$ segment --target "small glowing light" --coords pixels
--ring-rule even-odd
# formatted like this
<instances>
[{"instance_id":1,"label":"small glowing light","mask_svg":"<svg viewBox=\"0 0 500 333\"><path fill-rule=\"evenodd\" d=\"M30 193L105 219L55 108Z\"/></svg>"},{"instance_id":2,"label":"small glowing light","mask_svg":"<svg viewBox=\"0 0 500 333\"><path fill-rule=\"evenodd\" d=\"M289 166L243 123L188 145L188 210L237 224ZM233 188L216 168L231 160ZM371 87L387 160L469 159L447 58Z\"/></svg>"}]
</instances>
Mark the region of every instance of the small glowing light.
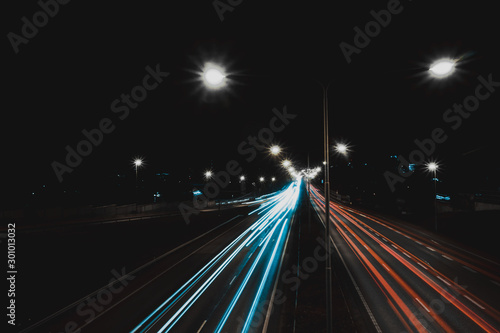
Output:
<instances>
[{"instance_id":1,"label":"small glowing light","mask_svg":"<svg viewBox=\"0 0 500 333\"><path fill-rule=\"evenodd\" d=\"M271 180L272 181L274 182L276 179L275 177L272 177Z\"/></svg>"},{"instance_id":2,"label":"small glowing light","mask_svg":"<svg viewBox=\"0 0 500 333\"><path fill-rule=\"evenodd\" d=\"M454 71L455 67L456 61L451 59L440 59L432 64L429 69L429 70L432 75L433 76L437 78L443 78L449 75Z\"/></svg>"},{"instance_id":3,"label":"small glowing light","mask_svg":"<svg viewBox=\"0 0 500 333\"><path fill-rule=\"evenodd\" d=\"M142 160L140 159L136 159L134 162L135 166L141 166L142 164Z\"/></svg>"},{"instance_id":4,"label":"small glowing light","mask_svg":"<svg viewBox=\"0 0 500 333\"><path fill-rule=\"evenodd\" d=\"M210 171L206 171L205 173L205 177L206 179L210 179L211 178L213 173Z\"/></svg>"},{"instance_id":5,"label":"small glowing light","mask_svg":"<svg viewBox=\"0 0 500 333\"><path fill-rule=\"evenodd\" d=\"M336 151L341 154L346 154L348 150L348 149L347 145L340 143L336 145L335 148Z\"/></svg>"},{"instance_id":6,"label":"small glowing light","mask_svg":"<svg viewBox=\"0 0 500 333\"><path fill-rule=\"evenodd\" d=\"M264 180L264 177L261 177L259 178L260 182L264 182L265 178Z\"/></svg>"},{"instance_id":7,"label":"small glowing light","mask_svg":"<svg viewBox=\"0 0 500 333\"><path fill-rule=\"evenodd\" d=\"M291 162L289 160L286 160L282 161L282 166L286 168L289 168L291 166Z\"/></svg>"},{"instance_id":8,"label":"small glowing light","mask_svg":"<svg viewBox=\"0 0 500 333\"><path fill-rule=\"evenodd\" d=\"M426 165L429 172L430 171L436 171L438 168L438 164L434 162L431 162Z\"/></svg>"},{"instance_id":9,"label":"small glowing light","mask_svg":"<svg viewBox=\"0 0 500 333\"><path fill-rule=\"evenodd\" d=\"M243 176L240 176L240 181L244 181L245 180L245 176L241 175Z\"/></svg>"},{"instance_id":10,"label":"small glowing light","mask_svg":"<svg viewBox=\"0 0 500 333\"><path fill-rule=\"evenodd\" d=\"M273 146L271 146L270 149L271 154L276 155L277 155L281 152L281 148L279 146L275 145Z\"/></svg>"}]
</instances>

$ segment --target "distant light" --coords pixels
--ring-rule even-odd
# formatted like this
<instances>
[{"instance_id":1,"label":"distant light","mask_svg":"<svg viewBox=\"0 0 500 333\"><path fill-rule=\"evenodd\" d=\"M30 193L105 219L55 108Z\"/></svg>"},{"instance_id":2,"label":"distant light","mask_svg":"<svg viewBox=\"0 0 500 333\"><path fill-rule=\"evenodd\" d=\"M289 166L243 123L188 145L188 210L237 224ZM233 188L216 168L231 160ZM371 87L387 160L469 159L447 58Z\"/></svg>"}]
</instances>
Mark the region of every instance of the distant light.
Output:
<instances>
[{"instance_id":1,"label":"distant light","mask_svg":"<svg viewBox=\"0 0 500 333\"><path fill-rule=\"evenodd\" d=\"M142 161L141 159L136 159L134 162L135 166L141 166L143 162Z\"/></svg>"},{"instance_id":2,"label":"distant light","mask_svg":"<svg viewBox=\"0 0 500 333\"><path fill-rule=\"evenodd\" d=\"M452 199L448 196L443 196L436 194L436 199L439 200L443 200L448 201Z\"/></svg>"},{"instance_id":3,"label":"distant light","mask_svg":"<svg viewBox=\"0 0 500 333\"><path fill-rule=\"evenodd\" d=\"M205 174L204 173L206 179L210 179L211 178L213 173L210 171L206 171Z\"/></svg>"},{"instance_id":4,"label":"distant light","mask_svg":"<svg viewBox=\"0 0 500 333\"><path fill-rule=\"evenodd\" d=\"M264 182L265 178L264 180L264 177L261 177L259 178L260 182Z\"/></svg>"},{"instance_id":5,"label":"distant light","mask_svg":"<svg viewBox=\"0 0 500 333\"><path fill-rule=\"evenodd\" d=\"M275 145L273 146L271 146L270 149L271 154L276 155L277 155L281 152L281 148L279 146Z\"/></svg>"},{"instance_id":6,"label":"distant light","mask_svg":"<svg viewBox=\"0 0 500 333\"><path fill-rule=\"evenodd\" d=\"M240 176L240 181L244 181L245 180L245 176L241 175L243 176Z\"/></svg>"},{"instance_id":7,"label":"distant light","mask_svg":"<svg viewBox=\"0 0 500 333\"><path fill-rule=\"evenodd\" d=\"M286 168L289 168L291 166L291 162L289 160L286 160L282 161L282 166Z\"/></svg>"},{"instance_id":8,"label":"distant light","mask_svg":"<svg viewBox=\"0 0 500 333\"><path fill-rule=\"evenodd\" d=\"M443 78L451 74L455 69L455 67L456 61L451 59L440 59L432 64L429 69L430 72L433 77L439 78Z\"/></svg>"},{"instance_id":9,"label":"distant light","mask_svg":"<svg viewBox=\"0 0 500 333\"><path fill-rule=\"evenodd\" d=\"M276 179L275 177L272 177L271 180L272 181L274 182Z\"/></svg>"}]
</instances>

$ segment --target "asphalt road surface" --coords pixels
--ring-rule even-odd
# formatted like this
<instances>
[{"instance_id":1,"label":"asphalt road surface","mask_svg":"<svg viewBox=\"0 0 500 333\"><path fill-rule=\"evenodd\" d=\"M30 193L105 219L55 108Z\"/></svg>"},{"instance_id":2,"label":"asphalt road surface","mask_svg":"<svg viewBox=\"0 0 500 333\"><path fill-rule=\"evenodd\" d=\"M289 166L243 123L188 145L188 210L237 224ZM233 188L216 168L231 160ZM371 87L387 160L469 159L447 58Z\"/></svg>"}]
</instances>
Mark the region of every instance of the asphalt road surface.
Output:
<instances>
[{"instance_id":1,"label":"asphalt road surface","mask_svg":"<svg viewBox=\"0 0 500 333\"><path fill-rule=\"evenodd\" d=\"M459 247L431 232L422 230L332 202L330 206L331 215L329 221L332 225L330 237L334 245L334 255L338 256L349 276L356 297L364 312L363 318L369 322L364 326L375 332L496 332L500 331L500 264L488 258ZM316 187L311 187L311 200L316 211L324 216L324 198Z\"/></svg>"}]
</instances>

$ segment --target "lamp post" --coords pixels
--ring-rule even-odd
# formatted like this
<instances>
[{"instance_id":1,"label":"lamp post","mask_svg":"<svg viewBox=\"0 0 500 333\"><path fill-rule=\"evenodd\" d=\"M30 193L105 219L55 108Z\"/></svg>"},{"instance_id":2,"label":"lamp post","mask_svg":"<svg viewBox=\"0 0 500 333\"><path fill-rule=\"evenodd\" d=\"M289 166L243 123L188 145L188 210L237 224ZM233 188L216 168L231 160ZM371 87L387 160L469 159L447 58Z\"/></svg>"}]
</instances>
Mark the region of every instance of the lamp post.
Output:
<instances>
[{"instance_id":1,"label":"lamp post","mask_svg":"<svg viewBox=\"0 0 500 333\"><path fill-rule=\"evenodd\" d=\"M437 212L437 174L438 164L434 162L431 162L426 165L428 171L433 173L434 189L434 226L436 233L438 229Z\"/></svg>"},{"instance_id":2,"label":"lamp post","mask_svg":"<svg viewBox=\"0 0 500 333\"><path fill-rule=\"evenodd\" d=\"M138 167L142 165L142 160L140 159L136 159L134 162L135 167L136 181L136 188L137 186L138 171Z\"/></svg>"},{"instance_id":3,"label":"lamp post","mask_svg":"<svg viewBox=\"0 0 500 333\"><path fill-rule=\"evenodd\" d=\"M319 80L318 82L322 89L323 95L324 141L324 150L325 172L325 240L327 253L327 257L325 269L326 273L325 280L326 278L326 303L327 331L328 333L332 332L332 293L331 286L332 282L331 261L330 231L330 221L329 217L330 213L330 195L329 156L329 152L328 105L328 89L331 83L331 82L325 86Z\"/></svg>"},{"instance_id":4,"label":"lamp post","mask_svg":"<svg viewBox=\"0 0 500 333\"><path fill-rule=\"evenodd\" d=\"M143 163L143 162L140 158L136 158L133 163L135 167L135 198L136 204L137 206L138 196L138 169Z\"/></svg>"},{"instance_id":5,"label":"lamp post","mask_svg":"<svg viewBox=\"0 0 500 333\"><path fill-rule=\"evenodd\" d=\"M443 58L436 61L430 65L428 70L431 76L435 78L440 79L445 78L451 75L455 70L456 64L460 59ZM437 191L437 170L439 166L436 162L431 162L426 165L428 171L433 173L434 187L434 227L436 232L438 230L437 211L437 197L436 199Z\"/></svg>"}]
</instances>

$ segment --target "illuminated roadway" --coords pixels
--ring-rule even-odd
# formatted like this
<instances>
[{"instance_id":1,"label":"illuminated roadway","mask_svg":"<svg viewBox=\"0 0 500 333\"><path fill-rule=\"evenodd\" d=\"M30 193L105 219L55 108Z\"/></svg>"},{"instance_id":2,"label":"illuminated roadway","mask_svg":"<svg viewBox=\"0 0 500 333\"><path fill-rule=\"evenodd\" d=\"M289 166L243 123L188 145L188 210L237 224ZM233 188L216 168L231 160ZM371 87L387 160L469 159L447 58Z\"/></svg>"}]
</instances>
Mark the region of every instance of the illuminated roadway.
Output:
<instances>
[{"instance_id":1,"label":"illuminated roadway","mask_svg":"<svg viewBox=\"0 0 500 333\"><path fill-rule=\"evenodd\" d=\"M359 301L371 330L377 332L500 332L500 265L489 259L457 247L429 232L425 232L332 202L330 221L332 225L330 237L334 244L333 255L339 256L352 286L353 292ZM311 186L311 198L314 208L320 216L324 216L324 198L316 187Z\"/></svg>"},{"instance_id":2,"label":"illuminated roadway","mask_svg":"<svg viewBox=\"0 0 500 333\"><path fill-rule=\"evenodd\" d=\"M188 251L178 255L158 275L144 279L143 285L103 316L92 321L83 327L82 331L175 332L252 332L256 329L260 331L269 325L271 309L266 307L263 311L262 305L272 299L284 250L295 210L299 201L301 180L292 183L281 191L259 198L246 204L256 207L245 217L237 216L229 222L234 224L233 228L198 247L192 252ZM255 321L256 313L264 311L263 320Z\"/></svg>"},{"instance_id":3,"label":"illuminated roadway","mask_svg":"<svg viewBox=\"0 0 500 333\"><path fill-rule=\"evenodd\" d=\"M301 180L297 180L279 191L241 204L248 207L215 228L169 251L131 272L131 278L125 278L124 288L114 285L122 291L113 294L112 300L105 300L107 286L87 297L101 299L101 303L92 305L96 311L90 311L90 306L85 307L85 314L73 306L49 319L33 326L37 331L52 332L124 332L283 332L278 314L283 310L274 310L277 286L286 267L282 267L292 226L296 223L300 195ZM340 287L354 325L359 332L500 332L500 265L492 260L461 248L430 232L332 202L330 220L335 289ZM317 188L310 186L310 199L314 211L324 221L324 198ZM334 301L334 309L340 309L344 303L337 297ZM316 287L322 291L325 285L321 283ZM317 299L319 305L325 299Z\"/></svg>"}]
</instances>

